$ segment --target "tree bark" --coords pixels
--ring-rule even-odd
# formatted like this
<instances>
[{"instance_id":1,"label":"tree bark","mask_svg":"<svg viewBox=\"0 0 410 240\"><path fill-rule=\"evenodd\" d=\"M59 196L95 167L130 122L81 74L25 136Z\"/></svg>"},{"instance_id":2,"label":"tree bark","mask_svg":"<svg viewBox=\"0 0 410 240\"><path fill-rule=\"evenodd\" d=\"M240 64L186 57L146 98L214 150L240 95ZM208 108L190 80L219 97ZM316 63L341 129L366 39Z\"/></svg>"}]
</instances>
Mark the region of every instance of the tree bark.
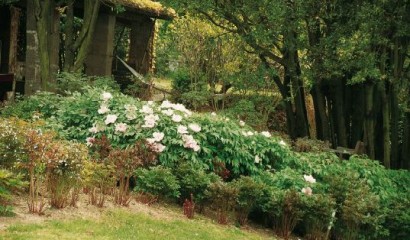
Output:
<instances>
[{"instance_id":1,"label":"tree bark","mask_svg":"<svg viewBox=\"0 0 410 240\"><path fill-rule=\"evenodd\" d=\"M374 93L374 88L375 88L373 83L371 83L365 87L365 114L364 131L365 133L364 142L366 146L368 154L370 158L375 159L375 126Z\"/></svg>"}]
</instances>

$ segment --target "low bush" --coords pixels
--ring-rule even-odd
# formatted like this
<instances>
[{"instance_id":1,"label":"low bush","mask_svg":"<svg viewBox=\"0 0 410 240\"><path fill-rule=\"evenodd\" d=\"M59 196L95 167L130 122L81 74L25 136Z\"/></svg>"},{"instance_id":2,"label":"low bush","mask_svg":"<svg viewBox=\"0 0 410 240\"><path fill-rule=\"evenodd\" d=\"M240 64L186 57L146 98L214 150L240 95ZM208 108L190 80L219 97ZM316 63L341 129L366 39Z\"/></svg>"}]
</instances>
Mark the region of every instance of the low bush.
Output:
<instances>
[{"instance_id":1,"label":"low bush","mask_svg":"<svg viewBox=\"0 0 410 240\"><path fill-rule=\"evenodd\" d=\"M228 219L229 213L235 208L236 201L238 194L238 190L231 184L220 181L211 184L206 191L206 195L211 207L217 211L217 217L218 223L223 224L228 224Z\"/></svg>"},{"instance_id":2,"label":"low bush","mask_svg":"<svg viewBox=\"0 0 410 240\"><path fill-rule=\"evenodd\" d=\"M202 168L193 166L187 163L184 163L173 169L173 171L179 182L180 186L180 200L185 201L186 199L191 200L191 193L193 197L192 200L198 205L202 208L203 205L206 198L205 193L206 190L210 184L221 180L219 177L213 173L206 173Z\"/></svg>"},{"instance_id":3,"label":"low bush","mask_svg":"<svg viewBox=\"0 0 410 240\"><path fill-rule=\"evenodd\" d=\"M180 187L177 179L172 173L170 169L161 166L158 166L147 169L138 169L135 171L136 181L136 186L133 190L138 193L142 193L151 194L157 197L158 200L171 199L177 199L180 195L179 191Z\"/></svg>"},{"instance_id":4,"label":"low bush","mask_svg":"<svg viewBox=\"0 0 410 240\"><path fill-rule=\"evenodd\" d=\"M13 209L11 205L12 199L12 194L17 191L21 191L27 184L28 183L23 180L23 176L24 175L16 174L8 170L0 168L0 216L9 216L13 215Z\"/></svg>"}]
</instances>

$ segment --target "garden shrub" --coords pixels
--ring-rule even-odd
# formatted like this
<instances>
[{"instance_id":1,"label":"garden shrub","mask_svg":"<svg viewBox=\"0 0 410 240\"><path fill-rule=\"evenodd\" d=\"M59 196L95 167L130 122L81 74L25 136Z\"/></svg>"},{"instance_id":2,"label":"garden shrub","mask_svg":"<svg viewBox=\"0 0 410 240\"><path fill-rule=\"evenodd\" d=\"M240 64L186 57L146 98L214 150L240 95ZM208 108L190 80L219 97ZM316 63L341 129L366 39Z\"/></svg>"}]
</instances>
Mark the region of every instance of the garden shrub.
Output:
<instances>
[{"instance_id":1,"label":"garden shrub","mask_svg":"<svg viewBox=\"0 0 410 240\"><path fill-rule=\"evenodd\" d=\"M26 120L38 119L40 117L45 118L49 118L55 115L55 114L60 107L60 103L64 99L59 95L47 92L39 92L34 95L28 96L16 101L16 102L1 109L1 115L5 117L15 117Z\"/></svg>"},{"instance_id":2,"label":"garden shrub","mask_svg":"<svg viewBox=\"0 0 410 240\"><path fill-rule=\"evenodd\" d=\"M84 86L91 86L97 88L106 89L110 89L115 91L119 91L120 87L116 81L111 77L89 76L79 73L73 73L63 72L57 75L57 85L56 89L58 93L63 95L68 94L75 92L82 92L87 88Z\"/></svg>"},{"instance_id":3,"label":"garden shrub","mask_svg":"<svg viewBox=\"0 0 410 240\"><path fill-rule=\"evenodd\" d=\"M8 170L0 168L0 216L8 216L13 215L13 210L11 205L12 197L13 192L19 191L23 189L27 184L28 183L23 180L23 175L17 174L14 173Z\"/></svg>"},{"instance_id":4,"label":"garden shrub","mask_svg":"<svg viewBox=\"0 0 410 240\"><path fill-rule=\"evenodd\" d=\"M20 120L16 118L10 118L8 119L0 118L0 167L9 169L13 168L16 162L21 161L26 157L23 147L25 139L24 134L29 125L27 122Z\"/></svg>"},{"instance_id":5,"label":"garden shrub","mask_svg":"<svg viewBox=\"0 0 410 240\"><path fill-rule=\"evenodd\" d=\"M278 138L272 136L267 132L257 132L246 126L240 126L238 122L220 116L206 115L195 115L180 104L175 104L165 101L159 105L152 102L142 102L125 95L116 92L110 93L98 89L88 88L82 93L74 93L59 103L59 108L54 115L46 120L48 126L57 132L61 138L86 142L91 146L93 140L106 136L113 148L119 148L124 149L131 146L138 141L150 141L149 148L159 153L158 159L161 164L168 167L175 167L181 160L201 164L207 169L214 170L214 162L223 162L227 169L236 176L243 174L251 174L259 169L269 168L277 161L290 156L290 151L286 144Z\"/></svg>"},{"instance_id":6,"label":"garden shrub","mask_svg":"<svg viewBox=\"0 0 410 240\"><path fill-rule=\"evenodd\" d=\"M235 211L236 217L240 225L246 225L247 223L249 213L254 209L259 199L263 196L264 192L263 191L265 187L264 185L256 181L252 178L248 176L242 176L232 182L233 186L237 189L238 193L235 206Z\"/></svg>"},{"instance_id":7,"label":"garden shrub","mask_svg":"<svg viewBox=\"0 0 410 240\"><path fill-rule=\"evenodd\" d=\"M81 173L83 180L84 192L89 194L89 203L99 207L103 207L106 200L106 194L109 190L114 188L116 183L116 179L113 173L115 168L111 162L107 161L100 161L93 159L90 161L85 161L83 169Z\"/></svg>"},{"instance_id":8,"label":"garden shrub","mask_svg":"<svg viewBox=\"0 0 410 240\"><path fill-rule=\"evenodd\" d=\"M180 195L179 191L180 187L177 178L173 175L171 170L167 168L161 166L157 166L146 169L138 169L135 171L136 181L136 186L134 189L135 192L140 193L146 193L154 195L158 200L162 200L166 198L173 199L177 199Z\"/></svg>"},{"instance_id":9,"label":"garden shrub","mask_svg":"<svg viewBox=\"0 0 410 240\"><path fill-rule=\"evenodd\" d=\"M218 181L211 184L206 191L206 195L211 207L217 211L217 219L218 223L223 224L228 224L228 215L233 209L235 205L238 194L238 189L232 184L220 181Z\"/></svg>"},{"instance_id":10,"label":"garden shrub","mask_svg":"<svg viewBox=\"0 0 410 240\"><path fill-rule=\"evenodd\" d=\"M88 161L88 151L85 145L73 142L58 140L51 141L47 147L44 160L46 168L47 186L50 192L50 206L57 208L63 208L69 205L75 206L78 199L79 190L82 186L81 170L83 170L84 162Z\"/></svg>"},{"instance_id":11,"label":"garden shrub","mask_svg":"<svg viewBox=\"0 0 410 240\"><path fill-rule=\"evenodd\" d=\"M180 186L180 200L185 201L185 199L191 199L191 193L193 197L193 201L201 207L206 199L205 192L210 184L221 180L218 176L213 173L207 173L199 167L192 166L191 164L186 163L182 163L182 164L173 169L173 171L179 182Z\"/></svg>"}]
</instances>

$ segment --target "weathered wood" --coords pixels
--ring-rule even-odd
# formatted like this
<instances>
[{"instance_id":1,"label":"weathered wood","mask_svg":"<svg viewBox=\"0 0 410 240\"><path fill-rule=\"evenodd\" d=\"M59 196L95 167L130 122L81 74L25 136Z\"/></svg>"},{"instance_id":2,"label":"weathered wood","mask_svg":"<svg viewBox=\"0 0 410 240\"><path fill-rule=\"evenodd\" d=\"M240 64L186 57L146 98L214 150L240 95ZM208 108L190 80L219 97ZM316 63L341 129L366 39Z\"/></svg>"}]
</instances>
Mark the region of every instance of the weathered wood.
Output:
<instances>
[{"instance_id":1,"label":"weathered wood","mask_svg":"<svg viewBox=\"0 0 410 240\"><path fill-rule=\"evenodd\" d=\"M11 18L10 25L9 51L8 72L11 73L15 73L17 69L17 50L19 23L20 22L21 10L17 8L13 7L10 7L10 20Z\"/></svg>"},{"instance_id":2,"label":"weathered wood","mask_svg":"<svg viewBox=\"0 0 410 240\"><path fill-rule=\"evenodd\" d=\"M153 44L149 44L153 41L154 35L155 25L155 21L149 18L143 18L138 21L133 22L132 24L130 36L130 46L129 57L127 63L135 69L139 73L144 75L149 73L152 68L153 48Z\"/></svg>"}]
</instances>

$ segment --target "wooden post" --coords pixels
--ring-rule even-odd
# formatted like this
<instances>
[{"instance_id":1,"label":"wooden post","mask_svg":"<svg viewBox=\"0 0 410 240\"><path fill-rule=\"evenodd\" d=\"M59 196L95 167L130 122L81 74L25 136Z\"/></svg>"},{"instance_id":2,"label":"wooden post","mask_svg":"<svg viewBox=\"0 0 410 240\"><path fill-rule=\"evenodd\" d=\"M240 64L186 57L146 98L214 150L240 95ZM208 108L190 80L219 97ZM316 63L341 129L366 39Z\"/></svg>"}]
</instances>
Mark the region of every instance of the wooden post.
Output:
<instances>
[{"instance_id":1,"label":"wooden post","mask_svg":"<svg viewBox=\"0 0 410 240\"><path fill-rule=\"evenodd\" d=\"M153 48L153 44L155 29L155 21L147 17L133 22L131 27L130 46L129 57L127 62L131 66L139 73L144 75L150 72L152 68Z\"/></svg>"}]
</instances>

